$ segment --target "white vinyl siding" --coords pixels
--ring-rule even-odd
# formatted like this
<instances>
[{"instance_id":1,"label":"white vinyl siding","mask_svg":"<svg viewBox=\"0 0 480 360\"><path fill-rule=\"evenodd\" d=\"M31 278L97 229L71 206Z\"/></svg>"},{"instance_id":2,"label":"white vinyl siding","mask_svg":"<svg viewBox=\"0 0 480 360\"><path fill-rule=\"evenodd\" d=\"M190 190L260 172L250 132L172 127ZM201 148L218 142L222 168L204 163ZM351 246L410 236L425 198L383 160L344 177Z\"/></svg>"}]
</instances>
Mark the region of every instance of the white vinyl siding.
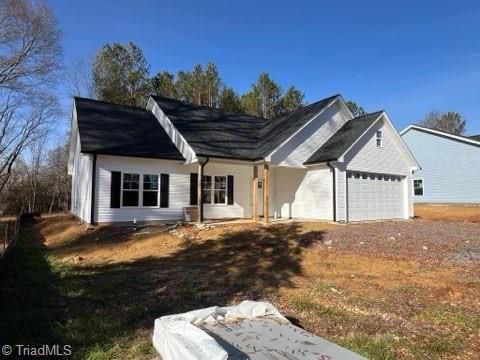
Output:
<instances>
[{"instance_id":1,"label":"white vinyl siding","mask_svg":"<svg viewBox=\"0 0 480 360\"><path fill-rule=\"evenodd\" d=\"M377 122L352 148L345 157L345 161L348 170L361 171L365 172L407 175L410 170L407 159L398 143L399 140L391 127L382 119ZM376 131L382 131L382 146L377 148L376 139Z\"/></svg>"},{"instance_id":2,"label":"white vinyl siding","mask_svg":"<svg viewBox=\"0 0 480 360\"><path fill-rule=\"evenodd\" d=\"M353 205L352 200L346 194L361 198L363 194L350 194L353 190L348 188L347 171L364 173L383 174L398 176L402 178L401 186L393 185L388 188L388 191L397 191L402 198L403 206L401 207L397 204L393 205L397 209L401 208L402 218L407 218L413 216L413 209L411 195L412 184L410 180L411 176L408 160L399 143L400 140L392 127L383 119L381 119L371 127L347 153L344 157L344 163L339 164L340 169L338 179L338 208L339 220L344 221L372 220L389 217L385 215L375 215L369 214L367 209L363 215L354 214L351 218L351 210L347 206L357 206L357 202ZM374 199L377 195L381 198L387 196L382 186L375 187L374 184L364 186L368 192L377 191L378 194L371 193ZM378 213L388 213L394 210L388 209L390 205L386 205L384 209L379 209ZM381 131L381 147L377 147L378 131ZM395 216L390 217L399 217L399 210L395 210ZM374 202L378 207L382 202ZM397 195L391 195L397 199Z\"/></svg>"},{"instance_id":3,"label":"white vinyl siding","mask_svg":"<svg viewBox=\"0 0 480 360\"><path fill-rule=\"evenodd\" d=\"M91 218L90 216L91 212L91 185L92 175L93 155L89 154L84 154L79 152L80 146L80 140L79 136L76 136L76 143L73 158L72 181L72 190L71 209L72 213L84 222L90 222Z\"/></svg>"},{"instance_id":4,"label":"white vinyl siding","mask_svg":"<svg viewBox=\"0 0 480 360\"><path fill-rule=\"evenodd\" d=\"M336 180L337 199L337 221L343 222L347 220L347 207L346 200L347 202L346 190L347 192L346 184L347 180L345 168L344 169L345 164L337 164Z\"/></svg>"},{"instance_id":5,"label":"white vinyl siding","mask_svg":"<svg viewBox=\"0 0 480 360\"><path fill-rule=\"evenodd\" d=\"M423 180L424 191L423 196L413 196L414 202L435 203L480 203L480 146L474 144L412 128L403 133L402 137L421 166L420 170L415 171L413 178Z\"/></svg>"},{"instance_id":6,"label":"white vinyl siding","mask_svg":"<svg viewBox=\"0 0 480 360\"><path fill-rule=\"evenodd\" d=\"M294 169L283 167L274 168L272 173L273 189L271 211L271 215L284 218L296 218L333 220L333 175L329 167L319 166L308 170L302 169Z\"/></svg>"},{"instance_id":7,"label":"white vinyl siding","mask_svg":"<svg viewBox=\"0 0 480 360\"><path fill-rule=\"evenodd\" d=\"M97 200L96 215L96 222L133 221L134 218L140 221L167 220L183 220L183 209L190 206L190 173L198 173L198 164L186 165L180 161L164 160L98 155L97 162L97 187L96 196ZM169 208L151 207L110 208L110 193L111 171L119 171L127 173L152 174L170 174L169 197ZM249 217L251 213L251 203L250 194L252 170L252 166L209 163L204 167L205 175L218 176L234 176L234 205L220 204L204 204L204 218L238 218Z\"/></svg>"},{"instance_id":8,"label":"white vinyl siding","mask_svg":"<svg viewBox=\"0 0 480 360\"><path fill-rule=\"evenodd\" d=\"M340 106L339 101L337 101L315 118L295 135L272 154L271 159L271 164L285 166L303 167L303 163L316 151L339 129L350 119L350 115Z\"/></svg>"}]
</instances>

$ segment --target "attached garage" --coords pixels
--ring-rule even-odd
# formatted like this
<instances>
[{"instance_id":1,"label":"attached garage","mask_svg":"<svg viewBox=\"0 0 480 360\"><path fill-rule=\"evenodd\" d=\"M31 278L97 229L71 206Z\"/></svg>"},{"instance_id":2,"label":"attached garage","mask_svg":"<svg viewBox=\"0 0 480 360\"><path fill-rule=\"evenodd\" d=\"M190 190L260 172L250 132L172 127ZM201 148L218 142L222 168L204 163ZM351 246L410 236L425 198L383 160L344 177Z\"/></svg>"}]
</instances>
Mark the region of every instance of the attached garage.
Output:
<instances>
[{"instance_id":1,"label":"attached garage","mask_svg":"<svg viewBox=\"0 0 480 360\"><path fill-rule=\"evenodd\" d=\"M407 202L405 196L405 177L397 175L355 172L348 171L347 174L347 211L348 221L356 221L377 220L397 218L405 218Z\"/></svg>"}]
</instances>

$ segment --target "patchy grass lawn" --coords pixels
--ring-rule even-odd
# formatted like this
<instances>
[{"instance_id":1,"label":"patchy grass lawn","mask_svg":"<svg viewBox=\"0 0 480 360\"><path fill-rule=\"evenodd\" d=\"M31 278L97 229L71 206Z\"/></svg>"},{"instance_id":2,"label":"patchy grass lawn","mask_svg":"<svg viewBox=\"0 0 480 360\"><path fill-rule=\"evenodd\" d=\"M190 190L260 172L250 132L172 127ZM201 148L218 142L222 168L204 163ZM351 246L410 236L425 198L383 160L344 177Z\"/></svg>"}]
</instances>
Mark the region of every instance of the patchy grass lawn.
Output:
<instances>
[{"instance_id":1,"label":"patchy grass lawn","mask_svg":"<svg viewBox=\"0 0 480 360\"><path fill-rule=\"evenodd\" d=\"M414 208L415 216L421 219L429 220L454 221L480 223L480 205L452 204L447 205L443 204L435 205L437 204L416 204Z\"/></svg>"},{"instance_id":2,"label":"patchy grass lawn","mask_svg":"<svg viewBox=\"0 0 480 360\"><path fill-rule=\"evenodd\" d=\"M226 305L246 299L266 299L275 305L294 322L308 330L373 359L477 359L480 346L480 267L478 259L457 254L475 253L480 247L480 225L426 221L402 221L341 226L321 223L284 223L267 227L250 223L218 226L202 231L189 227L178 227L179 236L173 236L165 226L145 227L136 232L129 228L103 226L89 232L69 216L47 218L23 228L19 243L2 267L0 337L5 343L54 344L71 344L75 359L109 359L114 358L151 359L156 355L151 344L152 321L159 316L214 305Z\"/></svg>"}]
</instances>

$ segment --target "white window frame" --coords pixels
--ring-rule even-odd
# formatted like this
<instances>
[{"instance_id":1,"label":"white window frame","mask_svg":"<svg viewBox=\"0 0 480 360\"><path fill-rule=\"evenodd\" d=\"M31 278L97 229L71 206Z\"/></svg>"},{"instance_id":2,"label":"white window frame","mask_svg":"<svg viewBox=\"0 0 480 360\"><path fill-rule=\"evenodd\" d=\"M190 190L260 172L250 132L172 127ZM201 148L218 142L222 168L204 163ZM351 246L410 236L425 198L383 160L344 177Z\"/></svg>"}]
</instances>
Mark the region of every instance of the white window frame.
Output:
<instances>
[{"instance_id":1,"label":"white window frame","mask_svg":"<svg viewBox=\"0 0 480 360\"><path fill-rule=\"evenodd\" d=\"M203 205L208 205L213 204L212 195L213 195L212 191L213 187L213 176L211 175L203 175L202 180L202 193L201 198ZM210 178L210 188L206 189L205 187L204 189L204 183L203 178L205 178L208 177ZM203 202L204 197L203 192L207 192L205 191L209 191L210 195L210 202Z\"/></svg>"},{"instance_id":2,"label":"white window frame","mask_svg":"<svg viewBox=\"0 0 480 360\"><path fill-rule=\"evenodd\" d=\"M377 149L378 148L382 148L383 146L383 131L381 130L376 130L375 137L375 141Z\"/></svg>"},{"instance_id":3,"label":"white window frame","mask_svg":"<svg viewBox=\"0 0 480 360\"><path fill-rule=\"evenodd\" d=\"M121 192L120 197L121 195L120 201L121 200L120 208L132 209L133 208L158 209L160 208L161 180L161 174L159 173L152 172L120 171L121 175ZM124 184L123 180L124 174L139 174L139 190L138 188L139 195L139 200L137 206L131 206L123 204L123 198ZM143 206L143 193L144 189L143 182L143 175L156 175L158 178L158 189L157 202L157 206ZM124 191L130 191L128 188ZM167 209L166 207L162 209ZM167 174L169 173L164 173ZM148 191L150 190L145 190Z\"/></svg>"},{"instance_id":4,"label":"white window frame","mask_svg":"<svg viewBox=\"0 0 480 360\"><path fill-rule=\"evenodd\" d=\"M212 196L213 194L212 201L213 201L212 204L215 205L224 205L228 204L228 176L219 175L215 175L214 177L213 175L212 190ZM224 178L225 180L225 189L220 189L222 188L216 189L215 186L215 178ZM215 194L216 192L220 192L223 191L225 192L224 202L222 203L216 203L215 200Z\"/></svg>"},{"instance_id":5,"label":"white window frame","mask_svg":"<svg viewBox=\"0 0 480 360\"><path fill-rule=\"evenodd\" d=\"M121 172L121 208L139 208L140 206L140 194L142 185L141 182L142 177L140 173L138 172ZM124 188L124 176L125 174L138 175L139 177L139 185L137 190L125 189ZM137 191L138 193L138 205L124 205L123 202L123 192L126 191Z\"/></svg>"},{"instance_id":6,"label":"white window frame","mask_svg":"<svg viewBox=\"0 0 480 360\"><path fill-rule=\"evenodd\" d=\"M413 196L419 197L424 196L425 192L425 183L424 178L415 178L417 179L412 179L412 184ZM421 181L422 185L422 194L420 195L416 195L415 192L415 181Z\"/></svg>"},{"instance_id":7,"label":"white window frame","mask_svg":"<svg viewBox=\"0 0 480 360\"><path fill-rule=\"evenodd\" d=\"M212 174L202 175L205 177L210 177L211 179L211 185L210 189L204 189L204 191L209 190L210 192L210 202L204 203L202 204L204 205L219 206L227 206L228 204L228 176L226 175ZM220 189L216 190L215 187L215 177L221 177L225 178L225 188L224 190ZM215 203L215 192L217 191L225 191L225 201L222 203ZM202 195L202 202L203 200L203 193Z\"/></svg>"},{"instance_id":8,"label":"white window frame","mask_svg":"<svg viewBox=\"0 0 480 360\"><path fill-rule=\"evenodd\" d=\"M141 207L146 208L159 208L160 206L160 197L161 177L159 174L151 173L142 173L141 175L142 179L141 184L142 191L141 192ZM148 192L157 192L157 205L149 206L145 206L143 203L143 194L145 191ZM144 176L148 175L146 176L153 176L151 175L157 176L157 190L145 190L144 187Z\"/></svg>"}]
</instances>

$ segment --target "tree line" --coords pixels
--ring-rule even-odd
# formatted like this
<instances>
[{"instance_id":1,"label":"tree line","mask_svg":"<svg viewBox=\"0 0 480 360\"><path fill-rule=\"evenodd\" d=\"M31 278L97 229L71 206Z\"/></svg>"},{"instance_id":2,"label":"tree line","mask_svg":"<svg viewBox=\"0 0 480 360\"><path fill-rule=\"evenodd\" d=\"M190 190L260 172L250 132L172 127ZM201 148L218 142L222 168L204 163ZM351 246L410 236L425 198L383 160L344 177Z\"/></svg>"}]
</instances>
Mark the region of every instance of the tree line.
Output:
<instances>
[{"instance_id":1,"label":"tree line","mask_svg":"<svg viewBox=\"0 0 480 360\"><path fill-rule=\"evenodd\" d=\"M141 49L130 41L126 44L115 43L111 44L105 44L96 55L92 67L91 86L87 86L97 99L122 104L143 107L148 96L152 94L228 111L270 118L295 110L305 105L304 101L305 95L299 89L292 85L285 90L265 72L260 74L255 82L251 86L250 90L243 94L239 94L224 82L216 64L210 62L205 65L197 64L190 70L181 70L174 74L166 70L158 71L153 77L149 77L150 67Z\"/></svg>"},{"instance_id":2,"label":"tree line","mask_svg":"<svg viewBox=\"0 0 480 360\"><path fill-rule=\"evenodd\" d=\"M273 118L279 115L293 111L305 105L305 94L296 87L292 85L285 90L265 72L261 73L248 91L243 94L239 94L224 82L216 65L210 62L205 65L199 64L195 65L192 70L181 70L174 74L165 70L159 71L153 76L149 77L150 67L141 49L133 43L123 44L118 43L106 44L98 51L93 63L91 73L91 83L86 87L90 89L90 94L98 99L123 104L143 107L150 94L171 98L232 112L237 112L265 118ZM419 122L420 125L460 135L465 133L466 121L458 112L449 112L443 113L432 111L423 119ZM367 113L364 108L352 100L348 100L347 105L354 116L360 116Z\"/></svg>"}]
</instances>

